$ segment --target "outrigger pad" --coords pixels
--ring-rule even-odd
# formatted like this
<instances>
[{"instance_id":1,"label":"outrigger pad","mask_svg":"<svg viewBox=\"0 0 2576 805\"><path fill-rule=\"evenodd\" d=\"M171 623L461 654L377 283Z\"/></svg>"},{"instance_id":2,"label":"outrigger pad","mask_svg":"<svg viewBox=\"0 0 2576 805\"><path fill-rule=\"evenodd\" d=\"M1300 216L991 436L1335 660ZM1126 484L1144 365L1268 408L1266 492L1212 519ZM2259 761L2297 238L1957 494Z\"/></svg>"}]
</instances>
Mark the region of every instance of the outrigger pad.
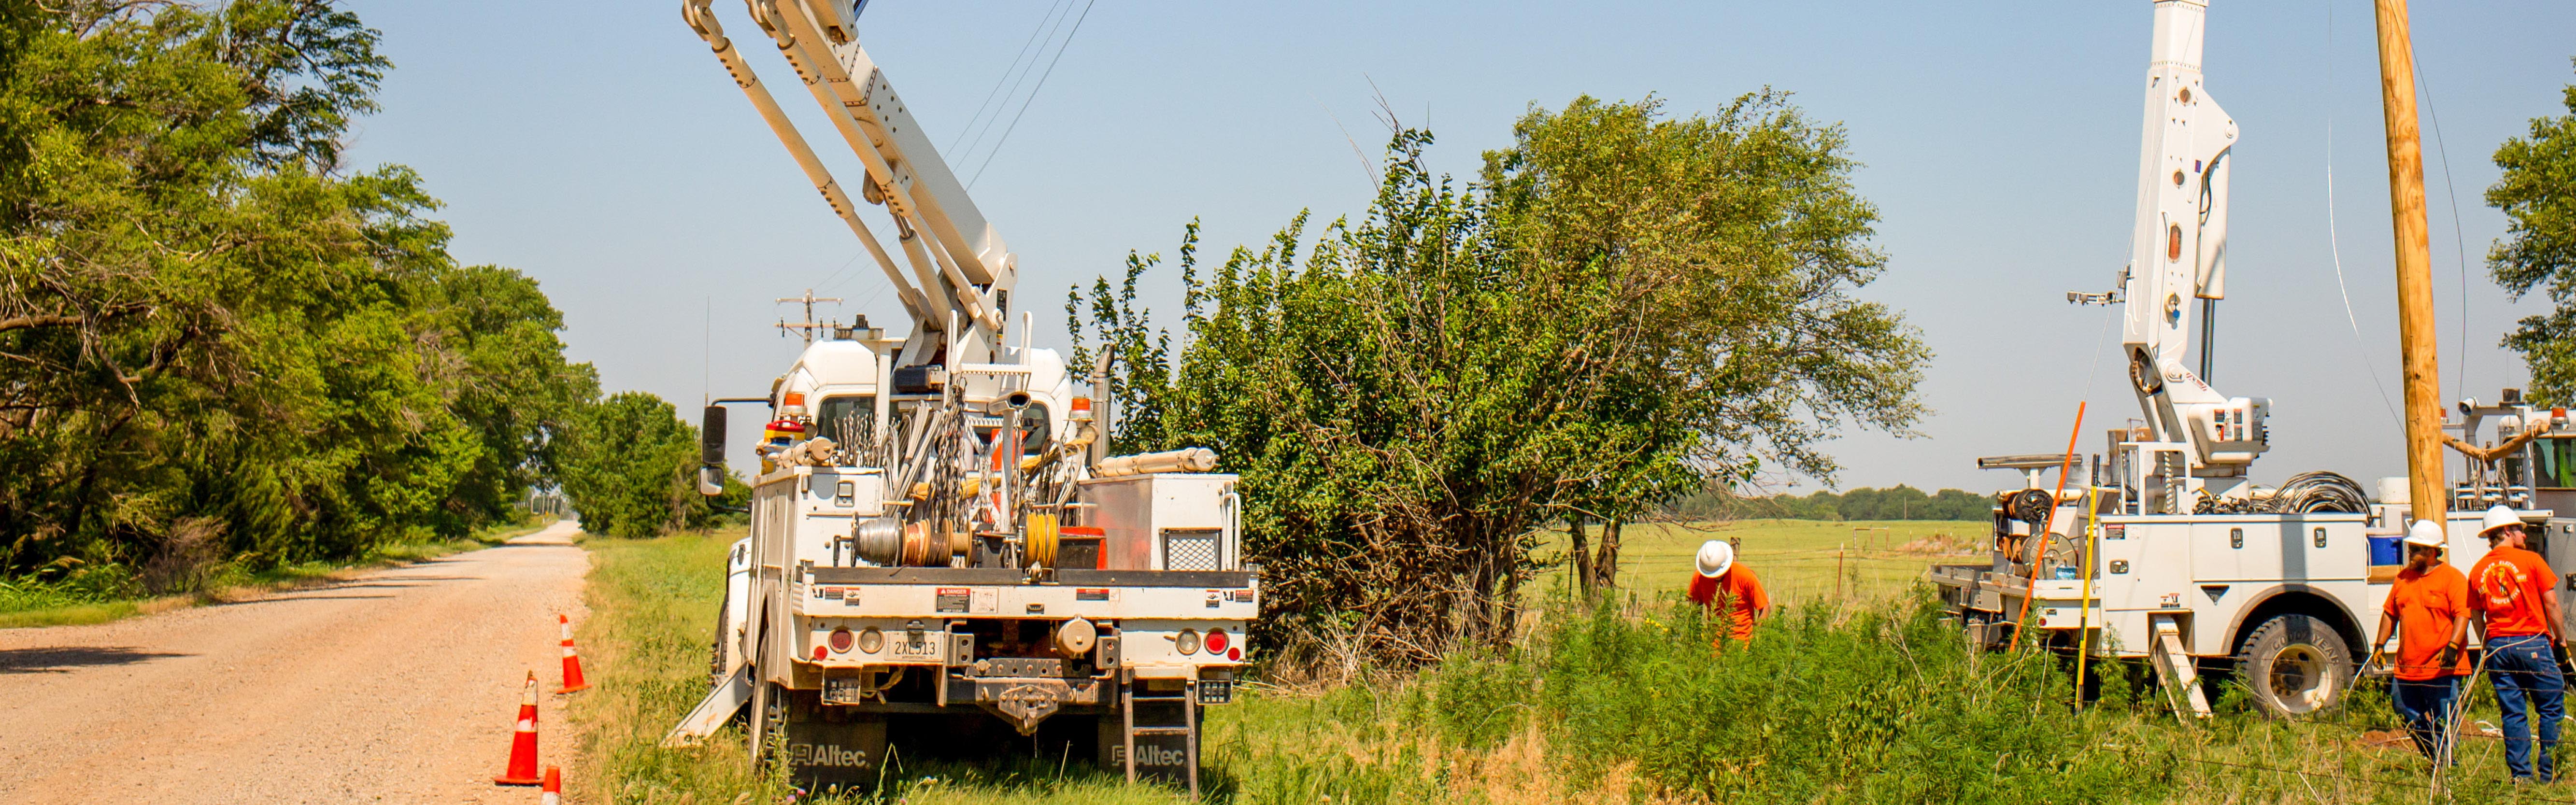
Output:
<instances>
[{"instance_id":1,"label":"outrigger pad","mask_svg":"<svg viewBox=\"0 0 2576 805\"><path fill-rule=\"evenodd\" d=\"M748 705L752 691L749 680L750 665L744 664L711 690L663 739L662 747L695 746L728 723Z\"/></svg>"}]
</instances>

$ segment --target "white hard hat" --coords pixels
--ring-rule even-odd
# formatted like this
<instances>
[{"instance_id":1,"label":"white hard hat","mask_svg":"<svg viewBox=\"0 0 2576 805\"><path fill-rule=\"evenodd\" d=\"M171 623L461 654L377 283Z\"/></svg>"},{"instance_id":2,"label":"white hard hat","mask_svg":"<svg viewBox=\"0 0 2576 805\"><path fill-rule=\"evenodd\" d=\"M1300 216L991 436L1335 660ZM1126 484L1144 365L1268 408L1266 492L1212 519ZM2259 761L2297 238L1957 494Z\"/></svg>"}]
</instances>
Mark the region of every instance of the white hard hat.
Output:
<instances>
[{"instance_id":1,"label":"white hard hat","mask_svg":"<svg viewBox=\"0 0 2576 805\"><path fill-rule=\"evenodd\" d=\"M2495 530L2505 526L2518 526L2523 524L2519 515L2509 507L2502 505L2496 505L2487 510L2483 516L2479 533L2480 537L2490 537Z\"/></svg>"},{"instance_id":2,"label":"white hard hat","mask_svg":"<svg viewBox=\"0 0 2576 805\"><path fill-rule=\"evenodd\" d=\"M1711 540L1706 542L1699 548L1696 559L1696 569L1700 576L1714 578L1722 575L1730 569L1734 560L1734 550L1729 543L1719 540Z\"/></svg>"},{"instance_id":3,"label":"white hard hat","mask_svg":"<svg viewBox=\"0 0 2576 805\"><path fill-rule=\"evenodd\" d=\"M2445 548L2445 537L2440 525L2433 520L2419 520L2412 523L2402 542L2407 545L2439 548Z\"/></svg>"}]
</instances>

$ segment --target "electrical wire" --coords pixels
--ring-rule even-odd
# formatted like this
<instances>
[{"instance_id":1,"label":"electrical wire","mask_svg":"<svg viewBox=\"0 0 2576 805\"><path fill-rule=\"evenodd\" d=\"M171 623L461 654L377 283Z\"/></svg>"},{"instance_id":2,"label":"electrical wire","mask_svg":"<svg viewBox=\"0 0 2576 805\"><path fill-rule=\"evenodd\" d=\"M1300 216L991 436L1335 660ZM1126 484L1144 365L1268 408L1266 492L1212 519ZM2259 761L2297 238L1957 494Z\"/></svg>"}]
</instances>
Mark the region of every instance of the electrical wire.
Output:
<instances>
[{"instance_id":1,"label":"electrical wire","mask_svg":"<svg viewBox=\"0 0 2576 805\"><path fill-rule=\"evenodd\" d=\"M1096 0L1086 0L1083 12L1058 48L1056 55L1024 101L1010 125L1006 127L1001 137L987 154L975 175L967 184L970 190L998 153L1048 79L1070 45Z\"/></svg>"},{"instance_id":2,"label":"electrical wire","mask_svg":"<svg viewBox=\"0 0 2576 805\"><path fill-rule=\"evenodd\" d=\"M2339 238L2336 225L2333 167L2333 105L2328 102L2325 129L2325 184L2328 219L2330 255L2344 310L2353 335L2356 350L2393 425L2402 422L2374 363L2370 360L2365 341L2359 329L2339 255ZM2334 85L2332 4L2330 0L2326 4L2327 87Z\"/></svg>"},{"instance_id":3,"label":"electrical wire","mask_svg":"<svg viewBox=\"0 0 2576 805\"><path fill-rule=\"evenodd\" d=\"M1021 69L1021 62L1028 59L1041 33L1047 30L1049 21L1055 19L1070 0L1056 0L1055 4L1043 15L1011 64L997 80L968 121L960 129L946 150L954 152L990 108L993 100L998 97L1004 84L1009 82L1011 76Z\"/></svg>"},{"instance_id":4,"label":"electrical wire","mask_svg":"<svg viewBox=\"0 0 2576 805\"><path fill-rule=\"evenodd\" d=\"M965 149L956 155L956 163L961 164L968 159L970 154L978 148L999 120L997 106L996 115L985 120ZM1009 89L1004 92L1002 106L1008 106L1008 98L1018 95L1020 86L1027 81L1029 73L1035 69L1036 61L1034 56L1026 66L1020 68L1016 77L1012 79ZM1059 15L1053 18L1048 29L1035 54L1042 55L1049 44L1054 42L1056 30L1062 30L1064 15Z\"/></svg>"},{"instance_id":5,"label":"electrical wire","mask_svg":"<svg viewBox=\"0 0 2576 805\"><path fill-rule=\"evenodd\" d=\"M2466 363L2469 327L2468 293L2469 285L2464 239L2461 233L2458 199L2441 127L2429 87L2429 81L2419 67L2415 74L2419 94L2432 125L2441 162L2447 200L2453 222L2456 265L2458 269L2460 316L2454 392L2466 394Z\"/></svg>"}]
</instances>

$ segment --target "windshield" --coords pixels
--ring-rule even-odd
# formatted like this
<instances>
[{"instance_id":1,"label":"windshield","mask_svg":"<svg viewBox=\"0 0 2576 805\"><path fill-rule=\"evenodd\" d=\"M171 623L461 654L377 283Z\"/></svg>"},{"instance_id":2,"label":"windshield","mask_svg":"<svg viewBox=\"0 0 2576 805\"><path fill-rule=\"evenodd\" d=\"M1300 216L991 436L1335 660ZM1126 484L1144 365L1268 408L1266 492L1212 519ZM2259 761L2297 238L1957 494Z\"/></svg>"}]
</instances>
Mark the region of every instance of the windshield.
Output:
<instances>
[{"instance_id":1,"label":"windshield","mask_svg":"<svg viewBox=\"0 0 2576 805\"><path fill-rule=\"evenodd\" d=\"M827 396L816 410L815 435L832 440L837 445L853 446L865 443L872 435L874 424L874 399L872 395Z\"/></svg>"},{"instance_id":2,"label":"windshield","mask_svg":"<svg viewBox=\"0 0 2576 805\"><path fill-rule=\"evenodd\" d=\"M2576 488L2576 437L2544 436L2534 443L2534 454L2537 460L2535 486L2543 488Z\"/></svg>"}]
</instances>

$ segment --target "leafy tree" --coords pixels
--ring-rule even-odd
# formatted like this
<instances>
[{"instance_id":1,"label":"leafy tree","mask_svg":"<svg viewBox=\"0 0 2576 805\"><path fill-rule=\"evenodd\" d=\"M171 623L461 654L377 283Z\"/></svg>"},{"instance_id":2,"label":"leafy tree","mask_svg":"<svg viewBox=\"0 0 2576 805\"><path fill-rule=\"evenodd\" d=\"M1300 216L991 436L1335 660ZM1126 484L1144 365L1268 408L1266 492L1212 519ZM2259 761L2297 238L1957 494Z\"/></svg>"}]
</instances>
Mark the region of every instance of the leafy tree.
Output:
<instances>
[{"instance_id":1,"label":"leafy tree","mask_svg":"<svg viewBox=\"0 0 2576 805\"><path fill-rule=\"evenodd\" d=\"M564 364L555 334L562 321L530 279L503 268L455 266L418 175L394 165L351 174L340 167L340 141L353 118L375 109L374 90L390 64L375 51L379 34L323 0L245 0L207 5L83 1L49 4L0 1L0 469L0 575L71 564L148 565L173 556L219 555L254 564L351 555L386 540L461 533L505 515L519 488L541 479L547 434L592 385L587 367Z\"/></svg>"},{"instance_id":2,"label":"leafy tree","mask_svg":"<svg viewBox=\"0 0 2576 805\"><path fill-rule=\"evenodd\" d=\"M1688 490L1749 477L1767 461L1826 478L1834 467L1818 446L1831 432L1814 418L1901 430L1921 412L1911 389L1927 352L1892 311L1848 298L1884 261L1864 244L1875 213L1850 190L1839 129L1809 123L1781 94L1747 95L1715 117L1661 120L1658 101L1612 105L1584 97L1561 112L1534 111L1516 127L1514 147L1488 154L1481 182L1464 188L1422 166L1429 133L1402 129L1393 139L1378 196L1361 222L1335 221L1309 243L1302 213L1259 251L1237 247L1206 282L1198 276L1196 223L1185 229L1180 254L1187 342L1179 357L1134 303L1135 280L1161 260L1131 255L1123 282L1070 297L1079 363L1108 352L1119 367L1115 444L1121 451L1211 445L1244 480L1246 551L1268 569L1273 634L1355 633L1373 655L1421 662L1463 645L1500 643L1513 633L1539 527L1556 520L1607 519L1600 553L1584 552L1598 586L1616 571L1616 524Z\"/></svg>"},{"instance_id":3,"label":"leafy tree","mask_svg":"<svg viewBox=\"0 0 2576 805\"><path fill-rule=\"evenodd\" d=\"M2508 237L2495 243L2487 261L2493 277L2516 298L2542 286L2556 309L2548 315L2525 317L2503 343L2525 354L2535 399L2553 404L2576 400L2576 84L2564 89L2565 116L2531 119L2527 138L2508 139L2493 156L2503 175L2485 194L2487 203L2503 211L2509 220Z\"/></svg>"},{"instance_id":4,"label":"leafy tree","mask_svg":"<svg viewBox=\"0 0 2576 805\"><path fill-rule=\"evenodd\" d=\"M650 393L629 390L579 408L556 450L563 489L589 532L620 537L650 537L691 525L692 517L702 518L708 505L696 491L697 429L679 420L675 407Z\"/></svg>"}]
</instances>

